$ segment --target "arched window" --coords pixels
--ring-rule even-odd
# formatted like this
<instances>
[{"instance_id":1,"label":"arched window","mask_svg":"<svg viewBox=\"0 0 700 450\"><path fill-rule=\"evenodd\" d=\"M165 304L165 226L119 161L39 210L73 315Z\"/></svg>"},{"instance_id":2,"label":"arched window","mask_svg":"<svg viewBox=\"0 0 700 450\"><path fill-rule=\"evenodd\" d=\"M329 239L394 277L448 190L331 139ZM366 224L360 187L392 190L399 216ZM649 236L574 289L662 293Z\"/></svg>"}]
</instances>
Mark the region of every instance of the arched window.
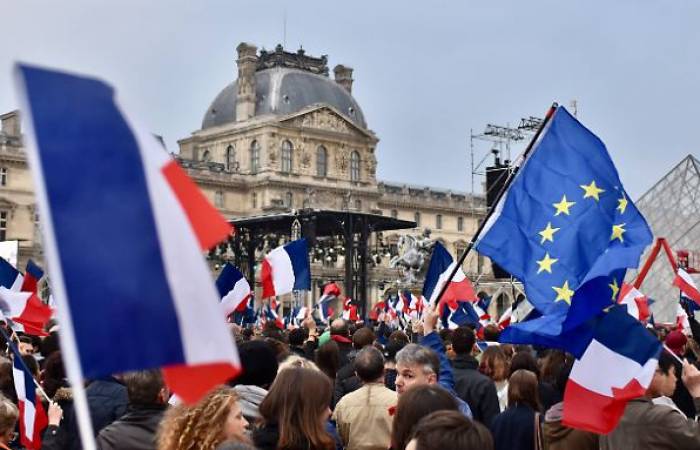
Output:
<instances>
[{"instance_id":1,"label":"arched window","mask_svg":"<svg viewBox=\"0 0 700 450\"><path fill-rule=\"evenodd\" d=\"M317 176L323 177L327 177L327 151L325 147L321 145L317 148L316 161L316 172Z\"/></svg>"},{"instance_id":2,"label":"arched window","mask_svg":"<svg viewBox=\"0 0 700 450\"><path fill-rule=\"evenodd\" d=\"M440 214L436 215L436 229L442 229L442 216L443 215Z\"/></svg>"},{"instance_id":3,"label":"arched window","mask_svg":"<svg viewBox=\"0 0 700 450\"><path fill-rule=\"evenodd\" d=\"M287 192L285 195L285 206L289 208L292 208L293 206L293 196L292 192Z\"/></svg>"},{"instance_id":4,"label":"arched window","mask_svg":"<svg viewBox=\"0 0 700 450\"><path fill-rule=\"evenodd\" d=\"M285 173L291 173L293 164L292 156L292 152L293 148L292 143L288 140L282 141L281 154L281 161L282 165L280 170Z\"/></svg>"},{"instance_id":5,"label":"arched window","mask_svg":"<svg viewBox=\"0 0 700 450\"><path fill-rule=\"evenodd\" d=\"M226 159L225 157L226 170L230 172L235 170L236 165L236 161L235 148L231 145L229 145L226 150Z\"/></svg>"},{"instance_id":6,"label":"arched window","mask_svg":"<svg viewBox=\"0 0 700 450\"><path fill-rule=\"evenodd\" d=\"M420 212L415 212L414 216L414 220L416 223L416 227L420 227L421 223L420 224L421 219L421 215Z\"/></svg>"},{"instance_id":7,"label":"arched window","mask_svg":"<svg viewBox=\"0 0 700 450\"><path fill-rule=\"evenodd\" d=\"M351 155L350 167L351 177L351 181L356 182L360 181L360 156L357 151L353 151Z\"/></svg>"},{"instance_id":8,"label":"arched window","mask_svg":"<svg viewBox=\"0 0 700 450\"><path fill-rule=\"evenodd\" d=\"M253 174L257 173L260 167L260 146L257 140L255 140L251 143L250 150L250 172Z\"/></svg>"},{"instance_id":9,"label":"arched window","mask_svg":"<svg viewBox=\"0 0 700 450\"><path fill-rule=\"evenodd\" d=\"M201 159L203 162L207 162L211 161L211 155L209 150L205 150L202 154L202 158Z\"/></svg>"}]
</instances>

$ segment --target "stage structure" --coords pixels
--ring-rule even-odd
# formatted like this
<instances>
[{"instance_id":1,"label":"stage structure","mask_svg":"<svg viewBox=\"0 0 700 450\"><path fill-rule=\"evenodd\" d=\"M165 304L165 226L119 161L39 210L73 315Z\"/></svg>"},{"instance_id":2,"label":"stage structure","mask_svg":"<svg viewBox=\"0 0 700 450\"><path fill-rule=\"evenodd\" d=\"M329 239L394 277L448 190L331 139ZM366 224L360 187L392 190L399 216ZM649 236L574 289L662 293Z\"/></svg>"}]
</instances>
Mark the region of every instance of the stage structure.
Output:
<instances>
[{"instance_id":1,"label":"stage structure","mask_svg":"<svg viewBox=\"0 0 700 450\"><path fill-rule=\"evenodd\" d=\"M415 222L362 212L310 209L301 209L276 214L253 216L230 221L236 228L236 235L214 250L211 259L217 259L216 255L228 254L232 256L233 263L240 268L250 281L256 280L256 266L266 252L291 240L293 236L301 236L308 240L311 261L333 264L342 256L344 264L344 295L352 298L362 316L366 315L368 303L368 269L376 264L371 258L378 256L371 254L372 241L376 247L381 238L381 233L385 231L416 228Z\"/></svg>"}]
</instances>

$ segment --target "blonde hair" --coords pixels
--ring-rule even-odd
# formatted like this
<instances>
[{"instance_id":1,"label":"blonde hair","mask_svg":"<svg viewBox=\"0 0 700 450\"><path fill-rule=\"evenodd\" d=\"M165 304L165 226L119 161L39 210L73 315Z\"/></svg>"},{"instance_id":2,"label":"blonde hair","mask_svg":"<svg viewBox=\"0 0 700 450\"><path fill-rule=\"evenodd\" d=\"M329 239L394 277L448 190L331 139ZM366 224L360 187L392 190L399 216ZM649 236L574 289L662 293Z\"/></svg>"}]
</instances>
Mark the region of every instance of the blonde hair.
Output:
<instances>
[{"instance_id":1,"label":"blonde hair","mask_svg":"<svg viewBox=\"0 0 700 450\"><path fill-rule=\"evenodd\" d=\"M317 371L321 371L316 364L308 359L294 354L290 354L284 361L279 364L278 369L278 374L282 371L287 369L299 367L304 368L312 369Z\"/></svg>"},{"instance_id":2,"label":"blonde hair","mask_svg":"<svg viewBox=\"0 0 700 450\"><path fill-rule=\"evenodd\" d=\"M14 430L17 421L19 416L19 411L16 405L15 405L8 399L0 394L0 435L1 435Z\"/></svg>"},{"instance_id":3,"label":"blonde hair","mask_svg":"<svg viewBox=\"0 0 700 450\"><path fill-rule=\"evenodd\" d=\"M157 438L157 450L212 450L226 440L224 433L224 427L228 416L233 406L238 399L236 392L231 388L223 386L215 389L194 406L178 405L170 409L166 414L158 429Z\"/></svg>"}]
</instances>

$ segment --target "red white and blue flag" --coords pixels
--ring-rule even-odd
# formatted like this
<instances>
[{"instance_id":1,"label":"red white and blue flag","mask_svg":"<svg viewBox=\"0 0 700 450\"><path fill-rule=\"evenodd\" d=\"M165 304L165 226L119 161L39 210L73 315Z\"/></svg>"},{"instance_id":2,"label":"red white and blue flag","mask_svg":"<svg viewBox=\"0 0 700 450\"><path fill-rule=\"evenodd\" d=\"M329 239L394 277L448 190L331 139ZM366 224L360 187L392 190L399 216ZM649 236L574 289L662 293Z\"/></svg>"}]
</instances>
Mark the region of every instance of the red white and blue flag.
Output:
<instances>
[{"instance_id":1,"label":"red white and blue flag","mask_svg":"<svg viewBox=\"0 0 700 450\"><path fill-rule=\"evenodd\" d=\"M700 291L694 281L687 272L683 268L679 268L673 283L675 285L680 289L684 296L691 299L695 302L700 305Z\"/></svg>"},{"instance_id":2,"label":"red white and blue flag","mask_svg":"<svg viewBox=\"0 0 700 450\"><path fill-rule=\"evenodd\" d=\"M0 287L0 312L4 318L9 319L13 322L13 329L28 334L39 336L46 336L47 334L44 330L45 325L50 319L52 315L52 309L41 301L35 293L29 292L18 292L10 290L4 287Z\"/></svg>"},{"instance_id":3,"label":"red white and blue flag","mask_svg":"<svg viewBox=\"0 0 700 450\"><path fill-rule=\"evenodd\" d=\"M20 291L24 281L23 275L10 263L4 259L0 257L0 286L10 289L14 291Z\"/></svg>"},{"instance_id":4,"label":"red white and blue flag","mask_svg":"<svg viewBox=\"0 0 700 450\"><path fill-rule=\"evenodd\" d=\"M280 329L284 329L284 324L283 320L279 317L278 310L279 306L276 300L273 297L264 307L263 311L265 321L272 321Z\"/></svg>"},{"instance_id":5,"label":"red white and blue flag","mask_svg":"<svg viewBox=\"0 0 700 450\"><path fill-rule=\"evenodd\" d=\"M302 238L276 248L269 253L263 260L261 272L262 298L266 298L288 294L295 290L310 290L311 282L307 240Z\"/></svg>"},{"instance_id":6,"label":"red white and blue flag","mask_svg":"<svg viewBox=\"0 0 700 450\"><path fill-rule=\"evenodd\" d=\"M48 419L41 401L37 394L32 374L24 363L18 350L15 344L10 341L9 344L13 352L13 376L15 391L17 396L19 413L20 437L20 441L24 448L32 450L40 450L42 446L41 439L41 434L48 424Z\"/></svg>"},{"instance_id":7,"label":"red white and blue flag","mask_svg":"<svg viewBox=\"0 0 700 450\"><path fill-rule=\"evenodd\" d=\"M329 282L323 287L323 291L321 296L318 301L318 305L319 304L332 300L340 296L341 291L338 285L334 282Z\"/></svg>"},{"instance_id":8,"label":"red white and blue flag","mask_svg":"<svg viewBox=\"0 0 700 450\"><path fill-rule=\"evenodd\" d=\"M348 297L345 300L343 309L342 318L347 321L352 321L354 322L360 320L357 311L357 306L352 303L352 299Z\"/></svg>"},{"instance_id":9,"label":"red white and blue flag","mask_svg":"<svg viewBox=\"0 0 700 450\"><path fill-rule=\"evenodd\" d=\"M234 312L245 312L248 300L251 296L251 287L244 275L236 267L227 262L222 269L216 281L216 286L221 299L221 306L226 318Z\"/></svg>"},{"instance_id":10,"label":"red white and blue flag","mask_svg":"<svg viewBox=\"0 0 700 450\"><path fill-rule=\"evenodd\" d=\"M30 259L27 263L23 281L21 288L21 291L26 292L32 292L36 293L39 281L40 281L44 274L44 271Z\"/></svg>"},{"instance_id":11,"label":"red white and blue flag","mask_svg":"<svg viewBox=\"0 0 700 450\"><path fill-rule=\"evenodd\" d=\"M658 358L662 348L661 343L650 334L641 323L626 312L624 308L618 306L611 309L598 320L593 331L593 336L584 352L574 364L566 388L564 398L563 424L570 427L582 429L601 434L607 434L615 428L620 419L629 400L644 395L652 379L658 363Z\"/></svg>"},{"instance_id":12,"label":"red white and blue flag","mask_svg":"<svg viewBox=\"0 0 700 450\"><path fill-rule=\"evenodd\" d=\"M209 202L195 184L148 130L139 126L126 114L119 97L111 86L99 80L21 64L16 68L19 95L29 128L27 149L42 218L46 256L52 271L52 288L57 301L64 355L70 383L75 386L87 379L117 373L161 367L169 387L187 403L195 402L209 390L233 377L241 370L238 356L218 303L218 295L202 253L230 235L233 228Z\"/></svg>"},{"instance_id":13,"label":"red white and blue flag","mask_svg":"<svg viewBox=\"0 0 700 450\"><path fill-rule=\"evenodd\" d=\"M446 303L456 309L456 302L463 301L475 301L477 298L471 283L460 266L452 280L448 280L449 276L454 268L455 263L452 257L444 246L440 243L436 242L426 276L423 289L423 296L430 304L434 306L440 291L445 284L448 283L445 293L440 300L441 304Z\"/></svg>"},{"instance_id":14,"label":"red white and blue flag","mask_svg":"<svg viewBox=\"0 0 700 450\"><path fill-rule=\"evenodd\" d=\"M640 321L645 322L649 319L650 314L648 298L631 284L623 283L621 287L618 299L618 303L626 306L628 314Z\"/></svg>"}]
</instances>

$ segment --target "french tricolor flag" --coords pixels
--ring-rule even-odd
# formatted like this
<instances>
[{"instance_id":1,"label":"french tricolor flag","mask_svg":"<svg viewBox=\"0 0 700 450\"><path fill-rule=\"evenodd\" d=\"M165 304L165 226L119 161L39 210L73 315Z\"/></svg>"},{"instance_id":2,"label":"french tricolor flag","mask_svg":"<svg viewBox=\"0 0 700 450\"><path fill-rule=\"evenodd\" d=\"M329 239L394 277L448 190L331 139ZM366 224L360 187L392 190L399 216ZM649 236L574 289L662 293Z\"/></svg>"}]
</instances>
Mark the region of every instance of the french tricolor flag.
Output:
<instances>
[{"instance_id":1,"label":"french tricolor flag","mask_svg":"<svg viewBox=\"0 0 700 450\"><path fill-rule=\"evenodd\" d=\"M573 428L577 428L600 434L607 434L615 428L620 419L629 400L644 395L654 375L662 347L660 342L647 332L642 324L626 312L624 308L618 306L612 308L600 318L595 326L593 337L583 354L574 364L566 388L564 398L563 424Z\"/></svg>"},{"instance_id":2,"label":"french tricolor flag","mask_svg":"<svg viewBox=\"0 0 700 450\"><path fill-rule=\"evenodd\" d=\"M694 281L687 272L683 269L679 267L675 278L673 284L678 287L685 296L691 299L700 305L700 291L696 285Z\"/></svg>"},{"instance_id":3,"label":"french tricolor flag","mask_svg":"<svg viewBox=\"0 0 700 450\"><path fill-rule=\"evenodd\" d=\"M318 301L319 304L332 300L340 296L341 291L338 285L334 282L329 282L323 287L323 291L321 296Z\"/></svg>"},{"instance_id":4,"label":"french tricolor flag","mask_svg":"<svg viewBox=\"0 0 700 450\"><path fill-rule=\"evenodd\" d=\"M187 403L195 402L210 389L232 378L241 370L238 356L218 303L219 297L202 253L230 235L232 227L207 200L194 183L147 129L137 125L125 112L120 98L111 86L96 79L20 64L16 71L18 91L29 129L27 149L42 218L45 249L60 321L65 365L71 385L77 387L85 380L122 372L162 367L168 386ZM86 425L84 392L78 389L75 405L82 425ZM91 441L81 425L84 446Z\"/></svg>"},{"instance_id":5,"label":"french tricolor flag","mask_svg":"<svg viewBox=\"0 0 700 450\"><path fill-rule=\"evenodd\" d=\"M348 297L345 299L344 304L342 316L344 320L354 322L360 320L357 312L357 307L352 303L352 299Z\"/></svg>"},{"instance_id":6,"label":"french tricolor flag","mask_svg":"<svg viewBox=\"0 0 700 450\"><path fill-rule=\"evenodd\" d=\"M4 259L0 257L0 286L10 289L14 291L20 291L23 284L24 278L22 274L10 263Z\"/></svg>"},{"instance_id":7,"label":"french tricolor flag","mask_svg":"<svg viewBox=\"0 0 700 450\"><path fill-rule=\"evenodd\" d=\"M276 248L269 253L263 260L261 272L262 298L266 298L288 294L295 290L310 290L311 285L310 268L307 241L302 238Z\"/></svg>"},{"instance_id":8,"label":"french tricolor flag","mask_svg":"<svg viewBox=\"0 0 700 450\"><path fill-rule=\"evenodd\" d=\"M31 373L24 363L19 352L14 343L7 341L13 352L13 376L15 391L17 396L19 412L20 436L20 441L24 448L34 450L40 450L42 446L41 439L41 434L48 424L48 419L40 399L37 395L33 377Z\"/></svg>"},{"instance_id":9,"label":"french tricolor flag","mask_svg":"<svg viewBox=\"0 0 700 450\"><path fill-rule=\"evenodd\" d=\"M436 242L426 276L423 289L423 296L432 305L434 305L438 295L445 283L449 283L447 288L440 301L453 305L459 301L475 301L477 298L471 283L461 268L458 269L451 281L448 278L454 268L455 263L452 257L444 246L440 243Z\"/></svg>"},{"instance_id":10,"label":"french tricolor flag","mask_svg":"<svg viewBox=\"0 0 700 450\"><path fill-rule=\"evenodd\" d=\"M21 289L21 291L26 292L32 292L36 293L39 281L40 281L44 274L44 271L30 259L28 260Z\"/></svg>"},{"instance_id":11,"label":"french tricolor flag","mask_svg":"<svg viewBox=\"0 0 700 450\"><path fill-rule=\"evenodd\" d=\"M618 298L618 303L626 306L628 314L640 321L645 322L650 316L649 306L647 297L638 290L632 285L627 283L623 283Z\"/></svg>"},{"instance_id":12,"label":"french tricolor flag","mask_svg":"<svg viewBox=\"0 0 700 450\"><path fill-rule=\"evenodd\" d=\"M47 334L44 330L45 325L50 319L53 312L51 308L40 300L35 293L29 292L18 292L10 290L4 287L0 287L0 311L4 317L13 321L13 329L29 334L39 336L46 336Z\"/></svg>"},{"instance_id":13,"label":"french tricolor flag","mask_svg":"<svg viewBox=\"0 0 700 450\"><path fill-rule=\"evenodd\" d=\"M249 283L240 271L234 266L227 262L222 269L216 282L217 289L221 298L221 306L226 318L234 312L244 312L247 304L247 300L251 297L251 288Z\"/></svg>"}]
</instances>

